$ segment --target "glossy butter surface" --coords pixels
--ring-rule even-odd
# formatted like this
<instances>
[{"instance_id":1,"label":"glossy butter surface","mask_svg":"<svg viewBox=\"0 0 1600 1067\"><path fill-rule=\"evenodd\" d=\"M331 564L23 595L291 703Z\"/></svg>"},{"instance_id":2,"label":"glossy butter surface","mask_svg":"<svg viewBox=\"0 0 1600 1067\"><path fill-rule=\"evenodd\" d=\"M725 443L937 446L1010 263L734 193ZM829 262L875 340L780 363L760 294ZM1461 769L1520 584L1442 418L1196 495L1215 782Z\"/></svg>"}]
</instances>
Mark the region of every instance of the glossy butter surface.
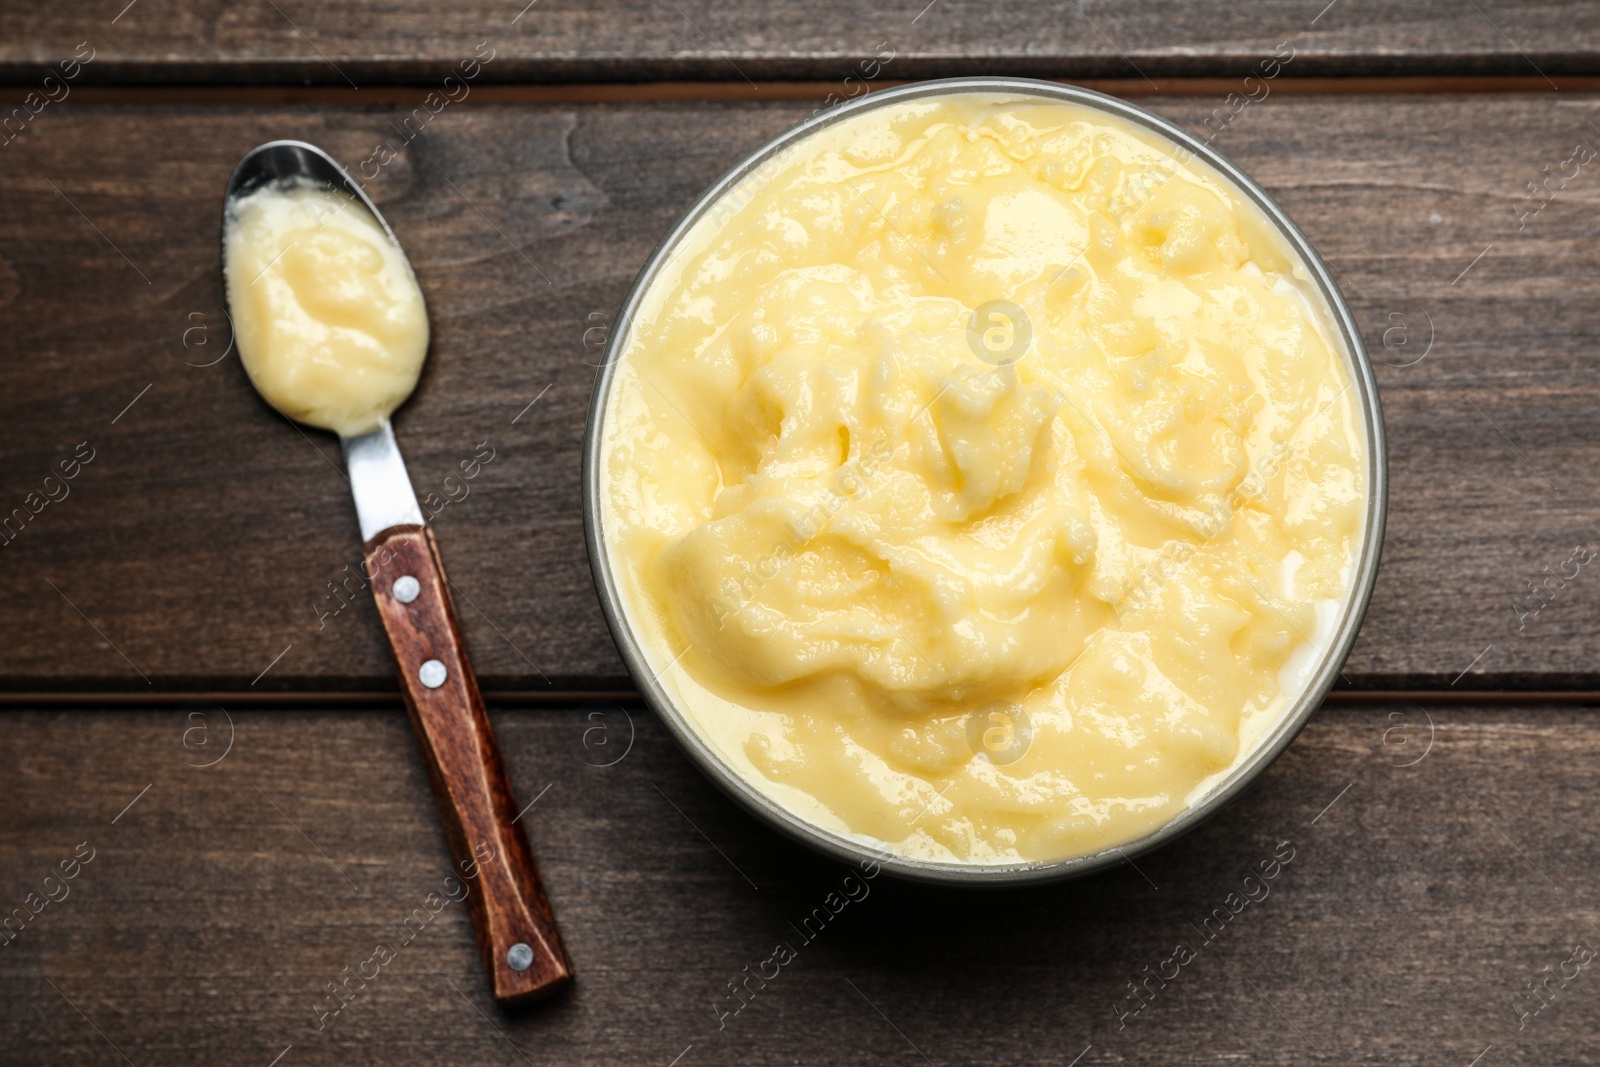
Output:
<instances>
[{"instance_id":1,"label":"glossy butter surface","mask_svg":"<svg viewBox=\"0 0 1600 1067\"><path fill-rule=\"evenodd\" d=\"M427 351L429 331L423 296L405 256L363 204L333 189L301 184L271 184L229 203L224 241L229 307L241 359L256 389L273 406L294 420L349 436L375 429L408 397L416 383Z\"/></svg>"},{"instance_id":2,"label":"glossy butter surface","mask_svg":"<svg viewBox=\"0 0 1600 1067\"><path fill-rule=\"evenodd\" d=\"M1364 520L1364 443L1344 355L1307 273L1259 209L1206 165L1183 161L1157 136L1079 105L970 94L881 106L822 130L736 188L691 232L657 276L623 344L603 421L601 513L605 540L629 621L656 673L712 748L757 788L816 825L914 857L979 863L1058 860L1129 842L1168 822L1250 752L1304 684L1345 596Z\"/></svg>"}]
</instances>

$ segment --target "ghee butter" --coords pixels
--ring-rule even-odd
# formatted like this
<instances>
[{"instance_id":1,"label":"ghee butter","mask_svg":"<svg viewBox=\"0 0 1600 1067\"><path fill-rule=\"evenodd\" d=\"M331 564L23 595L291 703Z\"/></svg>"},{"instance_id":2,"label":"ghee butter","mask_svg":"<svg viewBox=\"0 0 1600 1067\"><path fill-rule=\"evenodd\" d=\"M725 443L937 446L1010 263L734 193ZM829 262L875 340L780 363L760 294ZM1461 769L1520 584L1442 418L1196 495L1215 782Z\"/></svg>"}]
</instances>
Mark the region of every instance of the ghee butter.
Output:
<instances>
[{"instance_id":1,"label":"ghee butter","mask_svg":"<svg viewBox=\"0 0 1600 1067\"><path fill-rule=\"evenodd\" d=\"M1218 173L1132 123L1077 104L973 93L870 107L817 132L730 192L674 249L644 294L620 347L601 423L599 508L607 555L628 622L654 673L697 732L748 783L815 826L913 858L979 864L1056 861L1128 843L1170 821L1248 755L1304 687L1347 594L1365 515L1365 446L1344 351L1303 265L1263 212Z\"/></svg>"},{"instance_id":2,"label":"ghee butter","mask_svg":"<svg viewBox=\"0 0 1600 1067\"><path fill-rule=\"evenodd\" d=\"M403 252L363 204L344 193L311 183L272 183L229 202L225 225L224 258L229 304L241 360L257 391L284 415L349 437L376 429L413 391L426 355L429 333L424 297Z\"/></svg>"}]
</instances>

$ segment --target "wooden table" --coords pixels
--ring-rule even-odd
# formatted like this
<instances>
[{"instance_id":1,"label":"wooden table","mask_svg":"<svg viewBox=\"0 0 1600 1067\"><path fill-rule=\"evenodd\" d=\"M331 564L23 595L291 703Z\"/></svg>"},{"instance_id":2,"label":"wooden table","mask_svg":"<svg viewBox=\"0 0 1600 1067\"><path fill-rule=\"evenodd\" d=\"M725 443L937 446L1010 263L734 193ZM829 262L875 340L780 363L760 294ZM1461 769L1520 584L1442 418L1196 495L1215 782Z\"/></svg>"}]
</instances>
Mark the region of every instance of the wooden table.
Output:
<instances>
[{"instance_id":1,"label":"wooden table","mask_svg":"<svg viewBox=\"0 0 1600 1067\"><path fill-rule=\"evenodd\" d=\"M1600 568L1573 562L1600 550L1599 165L1567 162L1600 140L1600 7L1575 0L1273 0L1251 4L938 0L901 3L509 0L225 3L221 0L98 0L5 9L0 77L0 514L34 507L0 537L0 910L23 909L0 950L0 1059L9 1064L243 1064L1181 1063L1576 1064L1600 1060L1600 906L1597 835ZM967 894L876 880L742 1007L728 992L839 885L845 871L785 842L736 809L692 769L630 689L597 610L582 543L577 458L597 350L634 272L672 221L722 170L835 95L870 86L941 75L1005 73L1085 81L1199 129L1264 59L1289 47L1294 57L1214 142L1277 196L1337 270L1375 359L1390 441L1391 513L1378 591L1340 688L1289 752L1239 801L1195 834L1126 868L1074 884ZM218 266L219 200L232 164L255 143L288 135L318 141L355 169L390 148L369 187L408 246L436 328L428 376L399 421L414 480L425 495L484 444L495 457L435 522L507 761L579 978L564 999L512 1016L490 1003L462 906L427 910L449 863L370 598L355 584L356 532L334 439L296 431L254 399L229 348ZM1254 862L1292 853L1266 899L1207 926ZM415 914L411 938L370 982L348 977ZM64 499L37 502L61 462L76 470ZM1196 954L1172 979L1157 978L1181 941Z\"/></svg>"}]
</instances>

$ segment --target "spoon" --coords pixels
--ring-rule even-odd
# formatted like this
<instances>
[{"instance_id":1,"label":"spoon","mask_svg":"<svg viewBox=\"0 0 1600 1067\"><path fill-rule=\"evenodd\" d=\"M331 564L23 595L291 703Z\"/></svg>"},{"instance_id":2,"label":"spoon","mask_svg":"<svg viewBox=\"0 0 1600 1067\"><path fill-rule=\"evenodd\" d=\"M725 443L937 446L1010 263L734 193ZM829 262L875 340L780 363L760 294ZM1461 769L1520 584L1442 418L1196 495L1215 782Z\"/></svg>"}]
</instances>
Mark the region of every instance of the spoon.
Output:
<instances>
[{"instance_id":1,"label":"spoon","mask_svg":"<svg viewBox=\"0 0 1600 1067\"><path fill-rule=\"evenodd\" d=\"M341 438L364 545L367 574L399 672L402 689L428 773L495 999L504 1005L550 996L571 982L571 968L544 893L459 629L435 540L422 515L388 419L373 431ZM273 141L254 149L240 161L229 182L225 205L274 181L302 179L346 193L366 208L398 250L398 239L359 184L327 153L303 141Z\"/></svg>"}]
</instances>

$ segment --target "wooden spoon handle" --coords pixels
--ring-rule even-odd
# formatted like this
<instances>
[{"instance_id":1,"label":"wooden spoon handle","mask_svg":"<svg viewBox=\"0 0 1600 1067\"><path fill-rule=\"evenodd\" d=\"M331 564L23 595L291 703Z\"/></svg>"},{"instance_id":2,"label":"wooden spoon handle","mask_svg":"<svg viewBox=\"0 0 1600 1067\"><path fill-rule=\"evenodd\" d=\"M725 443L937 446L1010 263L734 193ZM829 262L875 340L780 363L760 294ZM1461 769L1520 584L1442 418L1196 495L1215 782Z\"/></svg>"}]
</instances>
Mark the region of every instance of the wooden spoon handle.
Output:
<instances>
[{"instance_id":1,"label":"wooden spoon handle","mask_svg":"<svg viewBox=\"0 0 1600 1067\"><path fill-rule=\"evenodd\" d=\"M457 869L495 1000L505 1005L549 996L571 983L571 969L522 828L517 824L518 812L458 627L432 530L410 525L384 529L364 547L373 591L398 667L401 683Z\"/></svg>"}]
</instances>

